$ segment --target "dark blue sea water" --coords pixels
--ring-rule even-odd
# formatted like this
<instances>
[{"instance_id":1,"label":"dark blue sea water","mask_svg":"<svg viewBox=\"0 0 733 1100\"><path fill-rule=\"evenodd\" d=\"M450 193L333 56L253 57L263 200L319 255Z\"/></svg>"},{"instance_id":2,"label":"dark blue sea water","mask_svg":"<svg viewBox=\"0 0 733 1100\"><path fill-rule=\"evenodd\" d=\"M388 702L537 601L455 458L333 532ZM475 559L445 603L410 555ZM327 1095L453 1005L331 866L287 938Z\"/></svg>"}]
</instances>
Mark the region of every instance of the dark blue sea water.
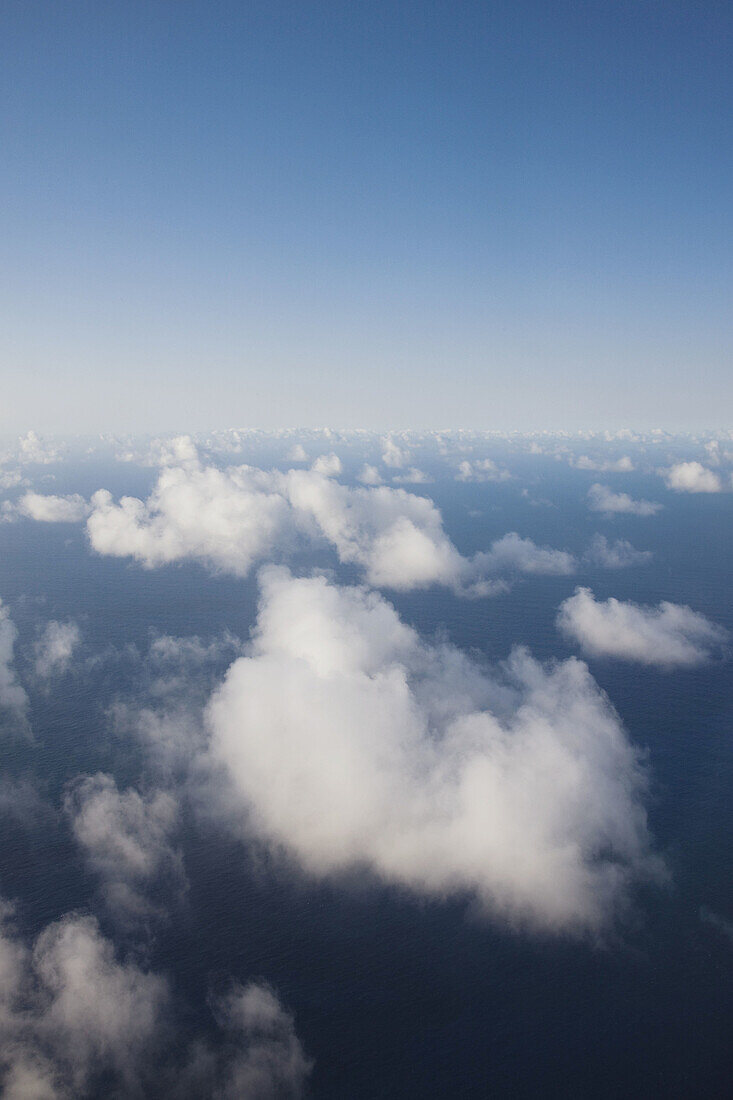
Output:
<instances>
[{"instance_id":1,"label":"dark blue sea water","mask_svg":"<svg viewBox=\"0 0 733 1100\"><path fill-rule=\"evenodd\" d=\"M669 885L641 888L626 922L603 943L533 936L493 923L464 900L426 902L371 882L316 883L258 859L214 824L188 814L183 840L190 895L152 942L149 965L170 975L188 1015L180 1027L207 1027L206 991L217 974L272 982L294 1015L299 1036L314 1062L310 1094L322 1098L535 1097L725 1097L733 1090L733 943L724 922L733 920L733 663L719 659L700 668L666 673L632 664L591 660L589 667L616 707L634 741L646 750L651 782L648 806L651 831L670 868ZM36 777L49 804L57 806L65 783L81 772L110 771L121 785L138 780L146 765L140 747L112 727L107 710L114 699L134 697L142 675L140 662L123 656L131 645L145 655L152 632L212 637L227 629L245 638L255 614L256 583L210 574L192 563L146 571L137 564L91 554L81 527L23 522L0 525L0 593L20 631L15 662L31 696L32 740L10 735L2 742L5 772ZM655 476L586 474L550 459L513 459L513 481L465 485L443 476L418 490L434 498L459 549L469 554L510 530L580 554L597 530L654 552L653 563L615 571L584 567L576 577L527 577L509 593L489 600L465 601L442 589L390 597L405 618L428 635L442 629L459 645L500 660L519 642L544 659L574 653L553 625L558 605L582 582L600 597L685 603L732 630L733 494L674 495ZM61 816L33 822L2 820L0 894L18 899L20 924L29 935L72 909L93 909L105 921L94 878L86 870ZM74 617L81 625L86 659L107 652L106 660L67 675L49 692L34 684L29 668L39 622ZM145 491L154 473L118 465L101 468L89 462L58 470L53 491ZM658 516L605 519L587 510L584 493L596 479L666 505ZM315 560L352 579L326 551Z\"/></svg>"}]
</instances>

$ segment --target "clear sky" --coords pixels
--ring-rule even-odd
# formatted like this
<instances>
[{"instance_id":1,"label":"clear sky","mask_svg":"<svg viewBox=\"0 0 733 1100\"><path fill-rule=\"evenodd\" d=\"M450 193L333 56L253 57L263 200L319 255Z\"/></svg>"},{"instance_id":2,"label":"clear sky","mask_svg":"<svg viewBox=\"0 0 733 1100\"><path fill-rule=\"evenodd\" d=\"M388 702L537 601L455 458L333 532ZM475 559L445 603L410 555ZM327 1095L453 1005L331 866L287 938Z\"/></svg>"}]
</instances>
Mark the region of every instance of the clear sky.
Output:
<instances>
[{"instance_id":1,"label":"clear sky","mask_svg":"<svg viewBox=\"0 0 733 1100\"><path fill-rule=\"evenodd\" d=\"M215 0L4 0L0 17L2 277L2 431L190 430L232 426L310 426L527 428L728 426L733 418L731 212L733 188L733 4L680 0L365 2L219 2Z\"/></svg>"}]
</instances>

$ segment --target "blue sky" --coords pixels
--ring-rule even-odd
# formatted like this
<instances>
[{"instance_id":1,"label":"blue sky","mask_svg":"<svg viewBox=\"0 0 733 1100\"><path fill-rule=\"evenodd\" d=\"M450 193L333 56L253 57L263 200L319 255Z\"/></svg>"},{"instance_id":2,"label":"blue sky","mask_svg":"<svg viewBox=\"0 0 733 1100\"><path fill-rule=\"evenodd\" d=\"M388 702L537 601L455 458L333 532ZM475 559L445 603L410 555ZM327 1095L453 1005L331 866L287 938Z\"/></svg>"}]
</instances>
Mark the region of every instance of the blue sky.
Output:
<instances>
[{"instance_id":1,"label":"blue sky","mask_svg":"<svg viewBox=\"0 0 733 1100\"><path fill-rule=\"evenodd\" d=\"M15 2L3 4L0 202L5 220L2 277L3 431L190 430L229 425L518 428L639 427L699 428L726 425L731 407L731 197L733 158L733 8L721 2L425 3Z\"/></svg>"}]
</instances>

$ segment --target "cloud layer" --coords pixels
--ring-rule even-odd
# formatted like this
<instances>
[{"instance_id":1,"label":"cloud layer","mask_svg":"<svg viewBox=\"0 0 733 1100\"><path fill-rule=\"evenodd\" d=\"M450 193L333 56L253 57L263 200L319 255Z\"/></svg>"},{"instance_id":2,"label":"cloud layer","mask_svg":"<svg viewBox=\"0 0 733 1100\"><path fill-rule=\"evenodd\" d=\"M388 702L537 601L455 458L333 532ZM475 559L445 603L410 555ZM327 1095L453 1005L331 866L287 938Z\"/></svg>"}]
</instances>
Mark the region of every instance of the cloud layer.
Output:
<instances>
[{"instance_id":1,"label":"cloud layer","mask_svg":"<svg viewBox=\"0 0 733 1100\"><path fill-rule=\"evenodd\" d=\"M247 465L222 470L192 461L164 468L148 501L125 497L117 505L106 490L94 494L88 528L91 544L99 553L133 557L150 566L192 558L243 577L254 564L277 553L280 557L299 544L325 543L333 546L341 562L359 566L370 584L402 591L442 584L463 595L484 596L506 587L506 577L520 572L570 574L575 564L571 554L539 547L513 533L493 544L490 550L467 558L461 555L444 530L441 513L430 499L387 486L351 488L334 481L335 466L330 457L309 470L267 471Z\"/></svg>"}]
</instances>

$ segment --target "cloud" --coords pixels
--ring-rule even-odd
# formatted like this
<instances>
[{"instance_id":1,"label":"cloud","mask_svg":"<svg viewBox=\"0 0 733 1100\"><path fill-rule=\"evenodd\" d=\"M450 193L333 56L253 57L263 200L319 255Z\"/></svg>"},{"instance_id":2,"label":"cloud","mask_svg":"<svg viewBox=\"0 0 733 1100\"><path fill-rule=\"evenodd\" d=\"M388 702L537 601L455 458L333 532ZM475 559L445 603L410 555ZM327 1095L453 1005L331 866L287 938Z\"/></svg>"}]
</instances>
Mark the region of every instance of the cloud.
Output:
<instances>
[{"instance_id":1,"label":"cloud","mask_svg":"<svg viewBox=\"0 0 733 1100\"><path fill-rule=\"evenodd\" d=\"M166 902L179 900L186 886L181 854L171 843L178 825L178 804L170 793L159 790L143 795L133 788L120 792L112 776L101 773L93 776L79 776L69 788L63 802L76 840L82 848L89 864L102 881L102 888L110 913L124 924L132 925L164 915Z\"/></svg>"},{"instance_id":2,"label":"cloud","mask_svg":"<svg viewBox=\"0 0 733 1100\"><path fill-rule=\"evenodd\" d=\"M223 1032L230 1040L231 1045L217 1067L214 1094L217 1100L262 1100L300 1096L313 1064L306 1057L295 1031L293 1018L282 1006L274 992L267 985L252 982L245 986L237 984L214 1002L215 1015Z\"/></svg>"},{"instance_id":3,"label":"cloud","mask_svg":"<svg viewBox=\"0 0 733 1100\"><path fill-rule=\"evenodd\" d=\"M288 453L288 460L293 462L304 463L308 461L308 456L302 444L296 442Z\"/></svg>"},{"instance_id":4,"label":"cloud","mask_svg":"<svg viewBox=\"0 0 733 1100\"><path fill-rule=\"evenodd\" d=\"M612 543L603 535L597 533L592 539L584 558L587 562L610 569L617 569L649 563L653 556L651 551L644 551L638 550L627 540L616 540Z\"/></svg>"},{"instance_id":5,"label":"cloud","mask_svg":"<svg viewBox=\"0 0 733 1100\"><path fill-rule=\"evenodd\" d=\"M12 907L0 902L0 1086L5 1100L75 1100L95 1096L146 1097L160 1095L185 1098L193 1096L218 1100L295 1100L300 1097L311 1066L295 1033L293 1021L272 990L262 982L232 986L228 993L212 999L212 1007L219 1030L218 1043L194 1038L183 1042L172 1025L173 998L167 979L143 969L133 961L121 961L92 916L71 913L45 928L29 948L12 925Z\"/></svg>"},{"instance_id":6,"label":"cloud","mask_svg":"<svg viewBox=\"0 0 733 1100\"><path fill-rule=\"evenodd\" d=\"M31 430L24 436L18 439L17 458L19 462L31 464L49 464L59 461L63 454L64 447L39 438L35 431Z\"/></svg>"},{"instance_id":7,"label":"cloud","mask_svg":"<svg viewBox=\"0 0 733 1100\"><path fill-rule=\"evenodd\" d=\"M95 492L87 527L92 547L100 553L135 557L149 567L190 558L243 577L257 562L276 553L282 555L299 544L325 542L333 547L342 563L358 565L371 585L402 590L445 585L462 595L483 596L505 588L506 582L493 576L497 571L532 572L566 572L572 559L561 551L542 550L513 534L506 538L517 541L510 554L504 540L469 559L462 556L445 533L441 513L430 499L385 486L351 488L316 470L265 471L248 465L226 469L166 467L147 502L127 497L116 505L107 491Z\"/></svg>"},{"instance_id":8,"label":"cloud","mask_svg":"<svg viewBox=\"0 0 733 1100\"><path fill-rule=\"evenodd\" d=\"M376 466L364 464L356 479L365 485L372 486L381 485L383 480Z\"/></svg>"},{"instance_id":9,"label":"cloud","mask_svg":"<svg viewBox=\"0 0 733 1100\"><path fill-rule=\"evenodd\" d=\"M486 458L482 460L476 460L472 462L465 460L459 464L456 480L467 482L473 481L478 482L503 481L512 478L507 470L499 468L491 459Z\"/></svg>"},{"instance_id":10,"label":"cloud","mask_svg":"<svg viewBox=\"0 0 733 1100\"><path fill-rule=\"evenodd\" d=\"M133 964L117 962L112 944L101 935L96 921L91 916L71 915L45 928L30 951L13 930L7 905L0 940L0 1067L4 1070L3 1093L7 1100L57 1100L86 1095L110 1073L127 1096L141 1095L139 1070L150 1055L168 997L167 985L162 978L146 973Z\"/></svg>"},{"instance_id":11,"label":"cloud","mask_svg":"<svg viewBox=\"0 0 733 1100\"><path fill-rule=\"evenodd\" d=\"M632 472L635 468L632 459L627 455L623 456L616 460L595 460L586 455L581 455L575 460L570 459L570 464L579 469L601 472Z\"/></svg>"},{"instance_id":12,"label":"cloud","mask_svg":"<svg viewBox=\"0 0 733 1100\"><path fill-rule=\"evenodd\" d=\"M23 714L27 708L28 700L26 693L19 681L13 666L14 648L17 637L17 628L10 617L8 609L0 599L0 707Z\"/></svg>"},{"instance_id":13,"label":"cloud","mask_svg":"<svg viewBox=\"0 0 733 1100\"><path fill-rule=\"evenodd\" d=\"M334 477L339 475L342 471L342 464L340 458L334 452L316 457L311 467L314 473L322 475L326 477Z\"/></svg>"},{"instance_id":14,"label":"cloud","mask_svg":"<svg viewBox=\"0 0 733 1100\"><path fill-rule=\"evenodd\" d=\"M44 678L62 674L68 670L73 653L82 640L78 625L72 621L64 623L56 621L50 621L47 625L42 636L35 644L35 651L36 659L35 666L37 674Z\"/></svg>"},{"instance_id":15,"label":"cloud","mask_svg":"<svg viewBox=\"0 0 733 1100\"><path fill-rule=\"evenodd\" d=\"M666 472L665 480L668 488L679 492L700 493L714 493L721 492L723 487L720 477L713 471L705 467L697 461L688 461L673 465Z\"/></svg>"},{"instance_id":16,"label":"cloud","mask_svg":"<svg viewBox=\"0 0 733 1100\"><path fill-rule=\"evenodd\" d=\"M623 513L644 516L654 515L663 508L661 504L644 500L635 500L625 493L615 493L607 486L595 482L588 491L589 508L594 511L610 514Z\"/></svg>"},{"instance_id":17,"label":"cloud","mask_svg":"<svg viewBox=\"0 0 733 1100\"><path fill-rule=\"evenodd\" d=\"M427 896L472 895L492 914L547 930L599 928L613 917L634 878L654 871L643 803L645 780L639 757L614 712L583 663L574 659L544 667L520 649L501 670L488 671L451 645L423 642L380 595L362 588L337 587L320 578L295 579L281 567L261 570L261 604L250 653L233 663L207 711L213 759L225 767L250 830L318 877L364 867L385 881Z\"/></svg>"},{"instance_id":18,"label":"cloud","mask_svg":"<svg viewBox=\"0 0 733 1100\"><path fill-rule=\"evenodd\" d=\"M562 632L579 643L585 654L597 657L611 657L664 668L696 666L709 659L713 651L725 642L727 635L724 629L688 607L664 601L656 607L644 606L611 598L604 602L598 602L589 588L578 588L573 596L565 600L560 607L556 624Z\"/></svg>"},{"instance_id":19,"label":"cloud","mask_svg":"<svg viewBox=\"0 0 733 1100\"><path fill-rule=\"evenodd\" d=\"M393 476L392 481L399 484L424 484L429 483L432 479L423 471L415 467L411 467L406 470L404 474Z\"/></svg>"},{"instance_id":20,"label":"cloud","mask_svg":"<svg viewBox=\"0 0 733 1100\"><path fill-rule=\"evenodd\" d=\"M385 466L392 468L400 468L406 465L410 458L410 452L406 449L401 447L390 437L385 437L382 442L382 461Z\"/></svg>"},{"instance_id":21,"label":"cloud","mask_svg":"<svg viewBox=\"0 0 733 1100\"><path fill-rule=\"evenodd\" d=\"M77 494L65 496L39 494L34 492L27 492L20 500L17 505L19 513L37 521L52 523L70 523L83 521L89 513L90 507L83 497Z\"/></svg>"},{"instance_id":22,"label":"cloud","mask_svg":"<svg viewBox=\"0 0 733 1100\"><path fill-rule=\"evenodd\" d=\"M541 575L569 575L574 572L577 564L575 558L570 553L547 547L539 547L530 538L522 538L515 532L510 532L492 544L490 551L475 555L481 567L488 573L517 573Z\"/></svg>"}]
</instances>

